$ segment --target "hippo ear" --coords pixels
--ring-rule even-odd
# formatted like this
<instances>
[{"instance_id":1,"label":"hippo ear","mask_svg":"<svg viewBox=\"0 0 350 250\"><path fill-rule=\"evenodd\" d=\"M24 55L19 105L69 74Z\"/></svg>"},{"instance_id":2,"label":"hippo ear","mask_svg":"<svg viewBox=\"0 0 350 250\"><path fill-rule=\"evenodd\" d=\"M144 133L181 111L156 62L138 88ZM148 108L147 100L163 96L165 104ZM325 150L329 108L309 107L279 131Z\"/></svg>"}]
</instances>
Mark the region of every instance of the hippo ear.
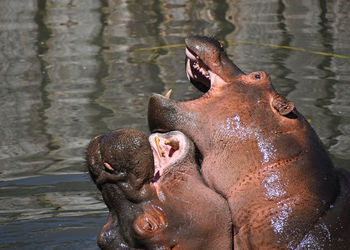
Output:
<instances>
[{"instance_id":1,"label":"hippo ear","mask_svg":"<svg viewBox=\"0 0 350 250\"><path fill-rule=\"evenodd\" d=\"M157 234L164 229L167 225L167 220L165 215L161 208L155 206L151 206L151 207L138 217L137 217L135 221L134 220L133 228L136 234L141 238L151 238L156 234Z\"/></svg>"},{"instance_id":2,"label":"hippo ear","mask_svg":"<svg viewBox=\"0 0 350 250\"><path fill-rule=\"evenodd\" d=\"M294 109L294 103L289 101L286 99L280 96L277 96L276 98L275 96L272 102L272 106L278 111L280 115L286 116L291 113Z\"/></svg>"}]
</instances>

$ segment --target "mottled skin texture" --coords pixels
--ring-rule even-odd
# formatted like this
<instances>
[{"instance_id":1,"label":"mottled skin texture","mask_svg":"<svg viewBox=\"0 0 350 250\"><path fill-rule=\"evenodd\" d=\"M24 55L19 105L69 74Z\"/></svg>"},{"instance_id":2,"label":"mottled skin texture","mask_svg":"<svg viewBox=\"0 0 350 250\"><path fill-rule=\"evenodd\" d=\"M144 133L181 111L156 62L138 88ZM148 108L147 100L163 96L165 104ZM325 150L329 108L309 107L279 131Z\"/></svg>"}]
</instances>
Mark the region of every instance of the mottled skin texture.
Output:
<instances>
[{"instance_id":1,"label":"mottled skin texture","mask_svg":"<svg viewBox=\"0 0 350 250\"><path fill-rule=\"evenodd\" d=\"M349 178L336 172L318 137L303 116L294 108L294 104L279 95L272 87L270 77L264 72L254 72L246 75L229 59L218 41L204 37L191 37L186 40L188 60L186 66L191 81L201 90L207 91L201 98L181 103L158 95L151 96L148 117L151 131L165 131L180 130L193 140L203 157L201 172L207 184L228 200L234 227L234 249L273 249L302 248L307 242L312 249L320 245L337 249L350 248L349 236ZM195 69L199 65L209 78L199 76ZM332 218L341 217L336 227ZM321 227L325 230L321 234L316 227ZM324 237L324 232L329 233L329 237Z\"/></svg>"},{"instance_id":2,"label":"mottled skin texture","mask_svg":"<svg viewBox=\"0 0 350 250\"><path fill-rule=\"evenodd\" d=\"M144 212L144 208L151 202L157 199L154 191L149 184L150 180L153 178L154 168L152 150L148 142L148 138L142 133L136 130L130 129L123 129L109 132L92 139L87 150L88 169L91 177L101 192L104 200L109 210L109 214L107 222L103 228L98 238L98 244L102 249L108 249L142 247L136 240L136 235L132 228L132 225L135 219ZM105 166L106 162L114 171Z\"/></svg>"},{"instance_id":3,"label":"mottled skin texture","mask_svg":"<svg viewBox=\"0 0 350 250\"><path fill-rule=\"evenodd\" d=\"M232 249L232 223L227 201L204 184L198 170L193 143L184 135L180 132L175 131L165 134L152 135L150 139L154 153L158 159L159 168L163 167L162 174L156 182L150 183L154 175L154 164L152 150L148 140L141 132L131 129L123 129L110 132L92 139L88 148L88 166L90 174L102 194L109 211L108 219L99 236L98 241L99 246L104 249L210 249ZM160 147L168 156L160 156L154 141L155 136L160 138ZM177 141L180 150L170 151L173 146L165 145L165 140L172 141ZM109 166L116 170L110 171ZM106 161L109 165L105 166Z\"/></svg>"}]
</instances>

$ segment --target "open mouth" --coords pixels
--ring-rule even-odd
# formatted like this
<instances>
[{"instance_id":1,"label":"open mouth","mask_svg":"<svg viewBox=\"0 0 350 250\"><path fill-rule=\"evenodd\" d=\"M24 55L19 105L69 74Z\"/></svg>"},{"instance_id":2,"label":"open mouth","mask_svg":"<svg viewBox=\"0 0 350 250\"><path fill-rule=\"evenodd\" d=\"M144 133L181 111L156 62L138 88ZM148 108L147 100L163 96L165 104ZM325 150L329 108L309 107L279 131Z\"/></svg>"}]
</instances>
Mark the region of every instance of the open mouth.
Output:
<instances>
[{"instance_id":1,"label":"open mouth","mask_svg":"<svg viewBox=\"0 0 350 250\"><path fill-rule=\"evenodd\" d=\"M149 141L151 145L153 153L154 159L154 165L155 167L154 176L152 180L153 185L157 186L157 182L169 171L172 166L176 165L177 162L183 158L185 154L186 142L184 136L181 132L173 131L165 134L159 133L150 134Z\"/></svg>"},{"instance_id":2,"label":"open mouth","mask_svg":"<svg viewBox=\"0 0 350 250\"><path fill-rule=\"evenodd\" d=\"M186 73L188 78L194 86L198 89L203 92L207 92L210 89L211 85L211 76L212 72L208 66L202 61L198 55L197 55L188 48L186 48Z\"/></svg>"}]
</instances>

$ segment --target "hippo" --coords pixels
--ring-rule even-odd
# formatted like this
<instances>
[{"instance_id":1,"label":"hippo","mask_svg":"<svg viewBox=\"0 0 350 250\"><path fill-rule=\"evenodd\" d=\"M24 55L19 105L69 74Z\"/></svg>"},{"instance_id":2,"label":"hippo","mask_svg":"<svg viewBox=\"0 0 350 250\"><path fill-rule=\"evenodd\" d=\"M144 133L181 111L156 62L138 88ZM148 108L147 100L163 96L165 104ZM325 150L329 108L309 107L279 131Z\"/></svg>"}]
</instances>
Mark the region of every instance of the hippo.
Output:
<instances>
[{"instance_id":1,"label":"hippo","mask_svg":"<svg viewBox=\"0 0 350 250\"><path fill-rule=\"evenodd\" d=\"M186 73L192 84L204 93L199 99L181 102L156 94L149 99L148 121L151 132L166 132L174 130L181 131L195 143L202 160L200 170L206 184L225 198L229 204L233 226L234 249L350 249L350 176L347 171L335 169L320 140L305 118L297 110L294 104L277 93L273 87L269 75L262 71L246 74L230 60L221 44L213 38L195 36L186 39Z\"/></svg>"},{"instance_id":2,"label":"hippo","mask_svg":"<svg viewBox=\"0 0 350 250\"><path fill-rule=\"evenodd\" d=\"M160 133L152 134L148 140L143 133L133 129L123 129L110 132L92 139L88 147L87 157L90 175L102 194L109 211L108 219L98 238L98 246L103 249L232 249L232 222L228 204L226 200L214 191L205 185L198 170L199 166L195 156L196 152L193 142L182 133L177 131L161 134Z\"/></svg>"}]
</instances>

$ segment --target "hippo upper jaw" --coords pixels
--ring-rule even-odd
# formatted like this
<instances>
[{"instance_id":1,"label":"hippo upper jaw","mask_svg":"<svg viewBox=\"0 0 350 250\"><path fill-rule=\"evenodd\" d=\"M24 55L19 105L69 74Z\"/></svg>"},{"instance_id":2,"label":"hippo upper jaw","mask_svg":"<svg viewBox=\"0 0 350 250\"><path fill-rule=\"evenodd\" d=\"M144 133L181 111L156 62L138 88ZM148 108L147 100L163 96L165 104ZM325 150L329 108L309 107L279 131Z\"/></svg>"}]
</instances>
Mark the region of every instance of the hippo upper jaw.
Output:
<instances>
[{"instance_id":1,"label":"hippo upper jaw","mask_svg":"<svg viewBox=\"0 0 350 250\"><path fill-rule=\"evenodd\" d=\"M185 41L186 45L186 72L189 79L197 88L203 92L207 92L211 87L217 83L214 79L220 78L222 83L227 83L239 76L244 74L228 57L225 52L222 45L216 40L212 38L198 36L188 37Z\"/></svg>"}]
</instances>

